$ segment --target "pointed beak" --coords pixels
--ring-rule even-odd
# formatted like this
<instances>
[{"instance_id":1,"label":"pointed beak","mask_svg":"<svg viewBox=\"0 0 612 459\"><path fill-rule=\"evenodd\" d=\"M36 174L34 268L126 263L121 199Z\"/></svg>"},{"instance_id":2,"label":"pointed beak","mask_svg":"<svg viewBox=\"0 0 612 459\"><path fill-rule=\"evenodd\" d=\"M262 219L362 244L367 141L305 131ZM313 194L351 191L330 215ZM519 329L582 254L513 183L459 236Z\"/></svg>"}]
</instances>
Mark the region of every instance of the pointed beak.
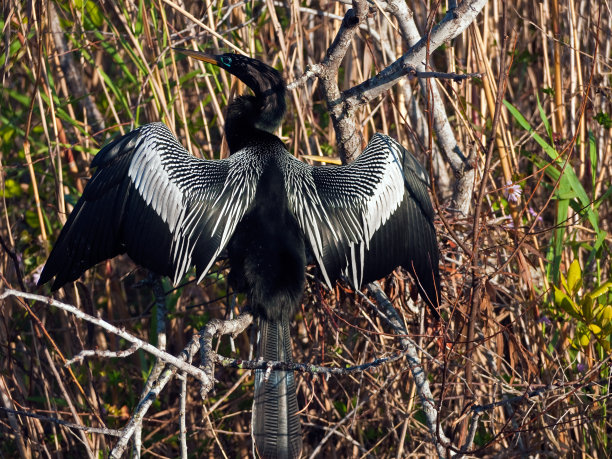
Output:
<instances>
[{"instance_id":1,"label":"pointed beak","mask_svg":"<svg viewBox=\"0 0 612 459\"><path fill-rule=\"evenodd\" d=\"M205 62L218 66L219 64L216 57L202 52L189 49L181 48L171 48L175 51L180 53Z\"/></svg>"}]
</instances>

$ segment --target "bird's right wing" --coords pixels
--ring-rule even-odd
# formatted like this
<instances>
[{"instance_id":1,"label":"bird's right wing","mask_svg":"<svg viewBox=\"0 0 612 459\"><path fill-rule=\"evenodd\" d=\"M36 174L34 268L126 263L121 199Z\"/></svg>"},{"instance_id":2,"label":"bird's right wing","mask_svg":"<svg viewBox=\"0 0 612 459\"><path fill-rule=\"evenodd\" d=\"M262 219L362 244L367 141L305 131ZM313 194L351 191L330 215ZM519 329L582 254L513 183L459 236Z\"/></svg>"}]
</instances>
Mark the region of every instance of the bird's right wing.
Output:
<instances>
[{"instance_id":1,"label":"bird's right wing","mask_svg":"<svg viewBox=\"0 0 612 459\"><path fill-rule=\"evenodd\" d=\"M163 123L152 123L141 127L110 143L95 156L92 165L96 170L66 223L41 274L39 284L43 284L55 276L53 290L76 279L87 269L99 262L125 252L137 263L159 274L168 275L176 285L190 267L195 266L201 280L228 242L238 224L252 203L262 166L253 155L243 155L241 151L224 160L203 160L194 157L184 149Z\"/></svg>"}]
</instances>

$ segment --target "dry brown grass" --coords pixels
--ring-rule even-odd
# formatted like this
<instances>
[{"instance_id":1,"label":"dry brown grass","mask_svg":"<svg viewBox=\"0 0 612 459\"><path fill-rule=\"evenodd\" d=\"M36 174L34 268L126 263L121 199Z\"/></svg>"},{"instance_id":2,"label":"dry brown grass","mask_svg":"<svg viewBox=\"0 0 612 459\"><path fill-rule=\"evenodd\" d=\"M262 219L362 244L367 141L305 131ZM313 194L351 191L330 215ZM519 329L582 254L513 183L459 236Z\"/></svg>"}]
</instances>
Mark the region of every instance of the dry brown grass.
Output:
<instances>
[{"instance_id":1,"label":"dry brown grass","mask_svg":"<svg viewBox=\"0 0 612 459\"><path fill-rule=\"evenodd\" d=\"M609 355L594 340L578 351L570 345L578 324L550 301L550 289L559 282L554 269L565 271L576 257L585 271L584 291L610 278L610 191L612 170L611 127L612 6L609 1L559 0L502 2L491 0L469 30L432 55L437 71L483 73L482 80L440 84L451 125L461 148L467 155L475 144L476 188L471 208L476 208L478 185L486 175L481 218L460 217L448 207L454 181L446 165L435 168L436 198L447 225L438 224L442 257L444 322L437 328L425 311L408 308L409 281L398 273L385 280L384 287L424 352L423 361L440 410L440 424L457 446L465 436L472 403L483 405L543 389L539 396L491 407L483 414L473 449L476 456L607 457L610 447ZM108 136L148 122L164 120L195 156L218 157L228 154L222 140L223 109L236 90L229 76L178 58L168 47L200 45L214 50L234 46L281 69L289 82L323 59L347 6L338 2L191 2L22 2L4 1L0 53L3 88L0 98L0 237L0 286L34 291L36 276L87 178L89 161ZM2 407L99 427L122 428L136 403L153 358L140 352L125 359L91 359L68 370L62 360L84 349L121 349L121 341L53 310L12 300L1 303L0 344L0 390ZM334 429L321 448L320 457L428 457L434 453L409 369L402 359L375 372L325 380L312 375L298 375L306 456ZM338 366L361 364L397 351L400 343L359 296L340 287L330 293L310 279L294 329L296 361ZM187 414L189 452L195 457L246 457L250 452L251 374L220 368L216 393L202 405L196 385L190 385ZM91 269L75 287L69 286L59 294L67 301L155 342L153 300L149 290L132 287L147 274L123 256ZM113 437L79 433L50 422L0 412L0 452L5 456L82 456L86 440L91 451L109 452ZM169 296L168 350L177 354L192 334L211 317L225 317L229 310L223 262L200 286L190 284ZM334 132L316 81L291 92L289 113L280 135L295 155L333 155L335 150ZM374 132L387 132L412 150L425 164L436 151L433 137L416 138L403 87L407 86L427 114L417 82L406 80L356 113L366 141ZM378 13L370 21L372 30L360 30L340 70L341 90L367 79L391 62L383 47L398 56L407 49L389 16ZM558 170L572 170L595 206L598 228L586 217L579 199L569 191L564 200L554 199L556 182L546 170L557 167L505 108L495 136L491 132L500 66L512 62L504 96L568 162ZM143 423L143 453L169 457L178 456L177 383L163 392ZM434 1L410 4L421 32L444 14ZM516 206L507 203L502 189L507 181L520 183L524 195ZM60 61L71 56L85 92L80 95ZM245 333L236 340L237 355L248 358L249 340ZM467 340L471 307L476 304L473 343ZM61 38L54 41L52 8L56 10ZM490 167L485 171L485 149L495 141ZM553 133L550 141L537 104L537 97ZM228 339L222 339L218 351L232 355ZM472 260L459 246L479 249ZM510 54L501 52L505 37L512 46ZM600 249L589 258L599 235ZM83 106L89 97L95 110Z\"/></svg>"}]
</instances>

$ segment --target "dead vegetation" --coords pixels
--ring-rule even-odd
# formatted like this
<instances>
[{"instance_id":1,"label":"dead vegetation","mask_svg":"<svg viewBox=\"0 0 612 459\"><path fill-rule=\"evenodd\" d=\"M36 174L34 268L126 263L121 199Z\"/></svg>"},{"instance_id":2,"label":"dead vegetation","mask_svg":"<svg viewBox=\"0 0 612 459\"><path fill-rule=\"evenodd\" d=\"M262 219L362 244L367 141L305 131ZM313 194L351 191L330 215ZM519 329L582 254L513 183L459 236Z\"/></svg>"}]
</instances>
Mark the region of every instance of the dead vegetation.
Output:
<instances>
[{"instance_id":1,"label":"dead vegetation","mask_svg":"<svg viewBox=\"0 0 612 459\"><path fill-rule=\"evenodd\" d=\"M473 434L472 456L607 457L610 447L610 342L612 313L610 284L612 136L611 81L612 13L609 1L559 0L502 2L490 0L468 30L431 53L431 70L456 74L480 73L482 77L465 80L403 78L389 90L354 110L354 122L366 142L375 131L394 136L432 170L442 262L442 322L437 326L424 308L410 301L410 280L399 270L381 283L418 348L436 406L440 428L457 449ZM343 2L132 2L82 2L3 2L0 66L3 85L0 101L0 288L50 294L35 287L38 272L88 177L91 158L108 137L148 122L163 120L195 155L211 158L228 154L222 140L223 108L240 89L226 75L181 59L169 47L195 45L214 51L234 48L282 69L289 83L323 62L350 5ZM64 361L85 349L119 351L130 347L125 340L42 303L11 298L2 302L0 329L0 452L7 457L107 455L137 404L155 358L143 351L115 358L89 357L65 368ZM372 370L326 378L305 372L298 376L306 457L428 457L436 454L407 359L400 359ZM228 297L223 260L200 285L193 285L193 273L178 290L167 284L165 333L160 333L161 307L147 286L136 287L149 275L123 256L96 267L55 296L177 356L210 318L226 318L243 307L243 298ZM295 361L332 367L355 366L402 352L401 341L365 297L340 285L331 293L309 275L303 306L294 325ZM249 428L253 380L249 370L216 367L217 386L202 405L198 384L186 378L186 447L191 457L246 457L251 453ZM409 36L395 1L373 1L350 43L338 71L339 90L347 90L373 77L405 53L421 37ZM310 79L289 92L289 112L280 134L290 151L311 161L340 156L324 80ZM176 458L181 452L179 424L181 381L175 378L159 395L142 421L142 454ZM433 1L407 4L421 36L444 18L445 6ZM225 356L249 359L251 338L244 332L235 339L221 338L215 350ZM442 130L434 108L444 108L451 131ZM75 425L106 430L78 430Z\"/></svg>"}]
</instances>

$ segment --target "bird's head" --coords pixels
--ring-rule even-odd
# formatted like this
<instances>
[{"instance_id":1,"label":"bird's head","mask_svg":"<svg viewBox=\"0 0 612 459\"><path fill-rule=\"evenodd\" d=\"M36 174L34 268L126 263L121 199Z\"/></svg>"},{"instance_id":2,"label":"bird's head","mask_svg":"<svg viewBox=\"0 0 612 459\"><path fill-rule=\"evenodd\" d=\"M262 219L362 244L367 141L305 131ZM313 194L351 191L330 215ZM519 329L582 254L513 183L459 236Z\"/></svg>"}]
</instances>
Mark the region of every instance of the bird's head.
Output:
<instances>
[{"instance_id":1,"label":"bird's head","mask_svg":"<svg viewBox=\"0 0 612 459\"><path fill-rule=\"evenodd\" d=\"M254 121L255 127L272 133L280 124L285 114L286 109L285 96L286 84L280 72L268 65L258 60L240 54L228 53L217 55L208 54L193 50L178 48L173 48L177 51L194 58L220 67L238 78L252 90L255 96L254 102L259 106L259 115Z\"/></svg>"}]
</instances>

